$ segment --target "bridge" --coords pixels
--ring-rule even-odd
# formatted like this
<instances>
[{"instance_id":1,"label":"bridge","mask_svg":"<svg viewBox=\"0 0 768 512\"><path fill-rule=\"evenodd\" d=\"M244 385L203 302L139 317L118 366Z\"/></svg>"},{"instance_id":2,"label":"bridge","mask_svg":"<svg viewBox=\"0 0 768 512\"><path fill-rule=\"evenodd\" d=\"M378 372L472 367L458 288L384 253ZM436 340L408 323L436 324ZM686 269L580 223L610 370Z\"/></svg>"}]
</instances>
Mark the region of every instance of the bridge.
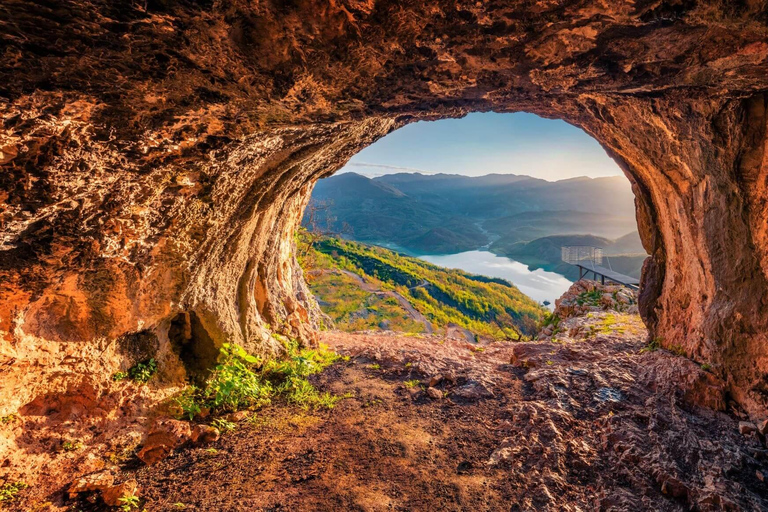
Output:
<instances>
[{"instance_id":1,"label":"bridge","mask_svg":"<svg viewBox=\"0 0 768 512\"><path fill-rule=\"evenodd\" d=\"M630 276L625 275L602 266L603 258L602 248L589 246L563 246L561 249L561 259L565 262L579 267L579 279L586 277L590 274L594 274L594 280L599 281L604 285L606 280L620 284L636 290L639 288L639 280ZM606 256L607 263L610 267L610 262Z\"/></svg>"}]
</instances>

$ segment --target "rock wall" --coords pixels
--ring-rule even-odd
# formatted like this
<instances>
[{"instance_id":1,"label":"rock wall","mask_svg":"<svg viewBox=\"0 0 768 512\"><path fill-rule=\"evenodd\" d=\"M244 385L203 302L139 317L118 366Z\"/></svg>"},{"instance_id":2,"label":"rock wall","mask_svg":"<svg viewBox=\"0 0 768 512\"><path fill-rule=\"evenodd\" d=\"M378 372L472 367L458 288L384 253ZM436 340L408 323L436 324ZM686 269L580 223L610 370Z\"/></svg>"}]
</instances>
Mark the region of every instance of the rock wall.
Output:
<instances>
[{"instance_id":1,"label":"rock wall","mask_svg":"<svg viewBox=\"0 0 768 512\"><path fill-rule=\"evenodd\" d=\"M728 382L732 399L753 414L768 409L768 316L761 312L767 300L768 253L766 196L766 92L768 88L768 23L765 0L735 2L673 0L489 2L348 0L244 1L145 0L136 2L7 0L1 7L0 174L0 415L12 412L45 393L66 389L69 377L100 382L150 352L160 360L162 382L178 382L227 339L266 354L280 349L268 333L283 332L311 342L317 312L292 255L292 235L315 180L336 171L353 154L395 128L417 120L460 116L473 111L526 111L568 121L591 133L621 165L634 187L641 236L651 256L644 266L639 308L648 326L664 345L681 345L693 360L710 363ZM135 349L140 339L152 339L149 352Z\"/></svg>"}]
</instances>

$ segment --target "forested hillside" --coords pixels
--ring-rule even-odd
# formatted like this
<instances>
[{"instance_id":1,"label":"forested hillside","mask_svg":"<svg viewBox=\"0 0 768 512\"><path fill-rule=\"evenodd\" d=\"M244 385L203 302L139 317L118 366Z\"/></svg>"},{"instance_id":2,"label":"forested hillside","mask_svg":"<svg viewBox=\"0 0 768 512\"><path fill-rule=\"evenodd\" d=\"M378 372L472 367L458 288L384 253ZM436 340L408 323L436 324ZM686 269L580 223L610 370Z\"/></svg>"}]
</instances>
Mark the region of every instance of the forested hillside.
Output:
<instances>
[{"instance_id":1,"label":"forested hillside","mask_svg":"<svg viewBox=\"0 0 768 512\"><path fill-rule=\"evenodd\" d=\"M514 286L504 280L469 274L463 271L446 269L382 248L334 238L313 239L301 233L296 237L299 256L306 278L322 309L333 321L337 328L345 330L390 329L408 332L444 332L455 329L483 337L507 339L518 339L535 333L537 325L546 311Z\"/></svg>"}]
</instances>

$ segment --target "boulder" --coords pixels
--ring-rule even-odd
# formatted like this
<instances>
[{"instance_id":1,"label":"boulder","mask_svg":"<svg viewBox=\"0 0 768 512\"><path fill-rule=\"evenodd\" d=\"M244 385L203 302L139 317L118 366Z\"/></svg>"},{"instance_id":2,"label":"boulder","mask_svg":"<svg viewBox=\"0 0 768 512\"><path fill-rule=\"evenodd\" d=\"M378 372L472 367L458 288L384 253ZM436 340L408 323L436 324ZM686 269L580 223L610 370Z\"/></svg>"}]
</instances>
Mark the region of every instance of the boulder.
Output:
<instances>
[{"instance_id":1,"label":"boulder","mask_svg":"<svg viewBox=\"0 0 768 512\"><path fill-rule=\"evenodd\" d=\"M152 465L168 456L174 449L191 440L192 436L192 430L190 423L169 418L162 418L156 420L146 439L144 445L137 455L145 464Z\"/></svg>"},{"instance_id":2,"label":"boulder","mask_svg":"<svg viewBox=\"0 0 768 512\"><path fill-rule=\"evenodd\" d=\"M193 427L191 435L191 441L195 444L208 444L217 441L220 436L220 432L217 428L207 425L200 424Z\"/></svg>"},{"instance_id":3,"label":"boulder","mask_svg":"<svg viewBox=\"0 0 768 512\"><path fill-rule=\"evenodd\" d=\"M105 490L113 486L115 477L109 470L104 470L98 472L83 476L74 481L69 488L68 491L70 498L75 498L78 494L82 493Z\"/></svg>"}]
</instances>

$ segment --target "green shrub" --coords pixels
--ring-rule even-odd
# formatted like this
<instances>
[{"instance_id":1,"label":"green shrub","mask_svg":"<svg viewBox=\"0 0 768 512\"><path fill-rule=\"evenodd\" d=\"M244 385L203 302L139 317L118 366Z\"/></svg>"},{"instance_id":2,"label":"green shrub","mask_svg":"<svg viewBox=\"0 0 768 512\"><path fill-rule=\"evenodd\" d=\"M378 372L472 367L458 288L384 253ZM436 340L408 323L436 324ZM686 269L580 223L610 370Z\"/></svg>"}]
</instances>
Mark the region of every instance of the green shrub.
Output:
<instances>
[{"instance_id":1,"label":"green shrub","mask_svg":"<svg viewBox=\"0 0 768 512\"><path fill-rule=\"evenodd\" d=\"M264 360L249 354L240 346L233 344L224 344L220 351L219 362L202 388L190 386L174 399L182 415L191 419L206 408L215 414L259 407L268 404L277 397L304 407L332 407L340 398L327 393L319 393L306 378L319 371L341 358L323 346L318 349L301 348L296 340L274 335L285 346L286 354L281 358Z\"/></svg>"}]
</instances>

